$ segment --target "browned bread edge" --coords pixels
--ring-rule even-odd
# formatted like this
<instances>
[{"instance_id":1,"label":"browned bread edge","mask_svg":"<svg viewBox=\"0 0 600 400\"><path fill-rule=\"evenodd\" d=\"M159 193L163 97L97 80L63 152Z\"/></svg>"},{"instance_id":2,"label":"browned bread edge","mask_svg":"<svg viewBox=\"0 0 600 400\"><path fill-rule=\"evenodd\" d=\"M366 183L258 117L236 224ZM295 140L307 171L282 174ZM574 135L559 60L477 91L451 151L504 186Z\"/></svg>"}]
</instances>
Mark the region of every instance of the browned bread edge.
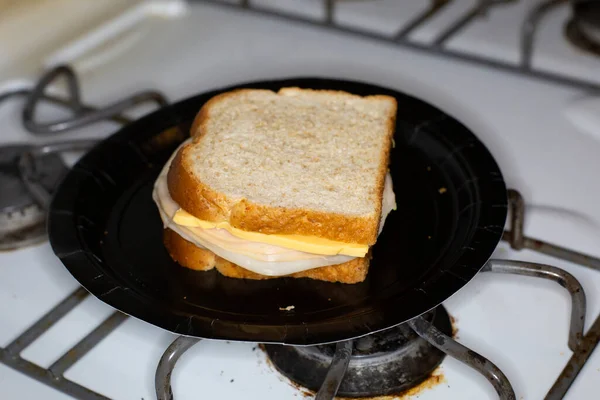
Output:
<instances>
[{"instance_id":1,"label":"browned bread edge","mask_svg":"<svg viewBox=\"0 0 600 400\"><path fill-rule=\"evenodd\" d=\"M191 132L194 141L182 147L174 159L168 173L168 185L171 196L184 210L200 219L215 222L228 221L232 226L243 230L268 234L295 234L320 237L343 242L372 245L376 242L381 212L381 203L389 159L389 153L395 128L396 110L392 111L388 124L388 132L377 179L377 191L378 199L376 216L352 216L314 211L310 210L267 206L253 203L245 199L237 201L228 198L224 195L211 189L193 175L191 166L187 165L185 155L188 150L201 140L206 130L205 126L210 117L210 108L212 104L233 94L254 89L240 89L215 96L202 107L194 121ZM392 99L396 103L393 97L379 95L368 97ZM336 94L347 93L343 92L328 91Z\"/></svg>"},{"instance_id":2,"label":"browned bread edge","mask_svg":"<svg viewBox=\"0 0 600 400\"><path fill-rule=\"evenodd\" d=\"M215 267L223 275L234 278L260 280L278 278L270 276L261 275L245 269L218 256L208 250L202 249L189 242L170 229L164 229L164 243L171 257L182 266L195 270L206 271ZM324 281L350 284L362 282L366 277L369 269L370 253L365 258L357 258L345 263L317 268L288 275L294 278L307 278Z\"/></svg>"},{"instance_id":3,"label":"browned bread edge","mask_svg":"<svg viewBox=\"0 0 600 400\"><path fill-rule=\"evenodd\" d=\"M165 229L163 232L163 242L171 258L180 264L194 270L205 271L213 269L216 262L216 255L208 250L202 249L196 246L192 243L184 239L175 232L169 229Z\"/></svg>"}]
</instances>

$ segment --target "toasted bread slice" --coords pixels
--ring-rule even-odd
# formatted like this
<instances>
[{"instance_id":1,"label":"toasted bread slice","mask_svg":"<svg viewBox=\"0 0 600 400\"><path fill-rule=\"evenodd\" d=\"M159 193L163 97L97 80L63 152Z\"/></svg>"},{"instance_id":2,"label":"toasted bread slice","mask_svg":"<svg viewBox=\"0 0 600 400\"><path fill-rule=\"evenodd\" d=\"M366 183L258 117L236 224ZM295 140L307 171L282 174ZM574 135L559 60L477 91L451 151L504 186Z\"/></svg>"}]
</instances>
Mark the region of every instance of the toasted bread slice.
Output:
<instances>
[{"instance_id":1,"label":"toasted bread slice","mask_svg":"<svg viewBox=\"0 0 600 400\"><path fill-rule=\"evenodd\" d=\"M184 210L200 219L215 222L227 221L235 228L269 234L294 234L320 237L343 242L373 245L376 240L380 221L382 198L396 116L396 100L388 96L358 96L343 92L284 88L277 93L266 90L243 89L218 95L205 104L197 116L192 129L193 141L181 148L172 163L168 175L168 185L171 196Z\"/></svg>"},{"instance_id":2,"label":"toasted bread slice","mask_svg":"<svg viewBox=\"0 0 600 400\"><path fill-rule=\"evenodd\" d=\"M213 269L216 263L216 255L209 250L203 249L184 239L179 235L170 229L165 229L163 233L163 242L167 250L172 258L181 265L194 270L203 271L207 271Z\"/></svg>"},{"instance_id":3,"label":"toasted bread slice","mask_svg":"<svg viewBox=\"0 0 600 400\"><path fill-rule=\"evenodd\" d=\"M279 277L261 275L245 269L218 256L208 250L202 249L187 241L170 229L165 229L164 234L164 243L171 257L182 266L195 270L206 271L215 268L223 275L234 278L249 279L257 280L278 278ZM369 268L370 254L363 258L357 258L346 263L307 270L289 275L294 278L308 278L317 280L350 284L362 282L366 278Z\"/></svg>"}]
</instances>

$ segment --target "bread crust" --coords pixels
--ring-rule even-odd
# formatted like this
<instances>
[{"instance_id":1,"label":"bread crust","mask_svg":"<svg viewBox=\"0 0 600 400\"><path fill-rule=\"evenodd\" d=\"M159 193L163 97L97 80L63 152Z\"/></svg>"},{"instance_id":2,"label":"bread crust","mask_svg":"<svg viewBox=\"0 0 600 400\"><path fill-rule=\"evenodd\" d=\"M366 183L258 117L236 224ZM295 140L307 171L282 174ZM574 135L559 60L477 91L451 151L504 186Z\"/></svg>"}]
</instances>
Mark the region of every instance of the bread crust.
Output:
<instances>
[{"instance_id":1,"label":"bread crust","mask_svg":"<svg viewBox=\"0 0 600 400\"><path fill-rule=\"evenodd\" d=\"M384 184L388 166L390 150L395 127L397 101L392 97L379 95L366 98L383 98L392 102L394 107L387 122L387 133L376 184L377 207L375 216L353 216L321 212L312 210L274 207L253 203L245 199L233 199L213 190L198 179L192 172L191 157L187 156L193 146L201 141L206 131L206 125L209 121L211 107L226 98L247 91L271 91L252 89L240 89L218 95L209 100L201 109L194 120L191 130L193 141L181 148L171 164L167 179L169 191L173 200L189 213L202 220L217 222L228 221L232 226L243 230L268 234L294 234L320 237L341 242L373 245L376 241L379 227ZM358 96L339 91L319 91L340 95ZM284 88L280 92L300 91L308 89Z\"/></svg>"},{"instance_id":2,"label":"bread crust","mask_svg":"<svg viewBox=\"0 0 600 400\"><path fill-rule=\"evenodd\" d=\"M260 280L279 278L277 277L261 275L245 269L218 256L208 250L202 249L189 242L170 229L164 229L164 243L171 257L182 266L193 270L206 271L216 268L219 272L225 276L234 278ZM288 277L299 278L306 278L324 281L352 284L364 281L368 272L370 260L370 252L365 258L357 258L345 263L317 268L288 275Z\"/></svg>"},{"instance_id":3,"label":"bread crust","mask_svg":"<svg viewBox=\"0 0 600 400\"><path fill-rule=\"evenodd\" d=\"M192 243L184 239L180 235L169 229L165 229L163 233L163 242L171 257L181 265L188 267L188 268L200 271L207 271L214 268L216 261L216 255L208 250L202 249L196 246Z\"/></svg>"}]
</instances>

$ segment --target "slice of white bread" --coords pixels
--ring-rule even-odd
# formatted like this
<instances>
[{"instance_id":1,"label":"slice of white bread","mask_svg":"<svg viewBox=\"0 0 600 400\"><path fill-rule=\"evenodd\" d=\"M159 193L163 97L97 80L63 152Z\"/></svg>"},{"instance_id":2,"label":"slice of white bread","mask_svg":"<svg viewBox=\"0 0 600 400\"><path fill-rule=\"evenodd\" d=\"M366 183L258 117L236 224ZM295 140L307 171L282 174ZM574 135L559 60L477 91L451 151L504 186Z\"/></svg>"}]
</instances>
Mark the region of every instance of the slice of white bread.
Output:
<instances>
[{"instance_id":1,"label":"slice of white bread","mask_svg":"<svg viewBox=\"0 0 600 400\"><path fill-rule=\"evenodd\" d=\"M269 234L293 234L313 236L344 242L373 245L377 239L383 192L396 116L396 100L388 96L358 96L343 92L285 88L276 93L268 90L246 89L229 92L214 97L202 107L192 126L193 141L181 148L172 163L168 175L168 186L170 195L184 210L200 219L214 222L227 221L235 228Z\"/></svg>"}]
</instances>

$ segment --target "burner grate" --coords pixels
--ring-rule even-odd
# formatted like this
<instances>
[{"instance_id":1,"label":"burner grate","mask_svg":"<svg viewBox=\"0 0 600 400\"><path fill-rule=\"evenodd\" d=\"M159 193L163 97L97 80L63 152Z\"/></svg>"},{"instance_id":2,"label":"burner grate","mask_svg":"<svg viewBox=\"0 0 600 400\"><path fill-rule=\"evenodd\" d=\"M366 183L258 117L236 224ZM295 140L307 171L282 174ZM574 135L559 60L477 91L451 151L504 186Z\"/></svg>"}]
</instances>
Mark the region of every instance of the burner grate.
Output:
<instances>
[{"instance_id":1,"label":"burner grate","mask_svg":"<svg viewBox=\"0 0 600 400\"><path fill-rule=\"evenodd\" d=\"M8 189L0 199L0 220L3 226L0 230L0 250L11 250L43 241L46 237L45 220L45 210L50 202L52 190L58 183L67 169L58 154L63 152L87 150L98 142L91 140L72 140L37 146L19 145L0 148L0 186ZM111 120L124 125L130 122L121 112L136 106L151 101L157 103L160 108L168 104L166 98L160 93L153 91L141 92L99 110L83 104L80 99L80 86L74 71L69 66L59 66L48 71L31 90L19 89L0 95L0 103L6 100L26 96L26 101L22 115L22 122L26 129L35 134L52 134L65 132L103 120ZM74 113L72 117L56 121L41 123L35 120L35 112L41 100L62 106ZM67 80L69 95L67 99L45 94L48 86L63 75Z\"/></svg>"},{"instance_id":2,"label":"burner grate","mask_svg":"<svg viewBox=\"0 0 600 400\"><path fill-rule=\"evenodd\" d=\"M23 153L32 150L32 146L26 145L12 145L0 147L0 186L2 190L0 197L0 251L10 250L41 242L46 240L46 213L32 197L20 176L18 162ZM60 180L68 170L59 156L55 154L44 154L32 161L32 175L36 170L36 181L47 191L52 192Z\"/></svg>"},{"instance_id":3,"label":"burner grate","mask_svg":"<svg viewBox=\"0 0 600 400\"><path fill-rule=\"evenodd\" d=\"M21 357L20 353L54 325L70 311L83 301L90 294L83 288L79 288L41 318L5 348L0 348L0 362L36 380L64 393L83 400L110 400L110 399L67 379L63 376L64 372L78 361L103 339L107 336L128 317L120 312L115 312L73 347L66 352L47 369L41 367Z\"/></svg>"},{"instance_id":4,"label":"burner grate","mask_svg":"<svg viewBox=\"0 0 600 400\"><path fill-rule=\"evenodd\" d=\"M111 120L126 125L130 120L120 114L127 109L149 101L155 102L161 107L168 104L166 98L158 92L150 91L138 93L112 105L99 110L81 103L79 83L73 70L67 66L59 66L45 73L32 90L20 89L0 95L0 102L13 98L26 96L26 102L22 118L24 126L32 133L41 134L51 134L64 132L102 120ZM129 317L118 311L113 313L91 332L66 352L47 369L41 367L21 357L21 352L35 341L85 299L90 294L83 288L79 288L43 316L5 348L0 347L0 362L26 375L75 398L86 400L111 400L66 378L63 374ZM38 172L41 168L47 171L49 162L56 161L51 166L55 169L66 168L57 161L60 152L87 150L98 142L90 140L72 140L36 146L22 146L17 161L1 171L6 173L0 179L19 179L29 193L22 193L18 203L35 205L40 211L44 236L45 236L45 211L50 203L51 193L45 174L41 179ZM34 120L37 105L41 100L60 105L74 112L74 117L48 123L40 123ZM69 98L50 96L45 93L46 88L60 76L65 76L68 82ZM1 204L0 219L4 218L3 212L14 204ZM18 244L24 245L41 240L36 237L26 241L21 240ZM57 184L57 179L53 179L53 185ZM11 158L15 158L15 154L10 153ZM1 250L4 243L0 241ZM1 148L5 150L14 147Z\"/></svg>"},{"instance_id":5,"label":"burner grate","mask_svg":"<svg viewBox=\"0 0 600 400\"><path fill-rule=\"evenodd\" d=\"M271 362L278 371L294 382L313 391L318 392L324 399L335 395L343 397L374 397L401 393L425 381L444 359L445 353L434 346L429 341L422 338L406 323L395 327L350 341L341 343L316 346L288 346L265 344L264 349ZM448 313L442 305L422 316L425 322L434 326L445 335L452 335L452 327ZM340 366L339 371L329 368L334 359ZM329 375L325 380L328 384L323 385L323 377ZM319 391L320 387L326 388L325 392Z\"/></svg>"},{"instance_id":6,"label":"burner grate","mask_svg":"<svg viewBox=\"0 0 600 400\"><path fill-rule=\"evenodd\" d=\"M267 8L247 0L232 2L220 0L194 0L212 5L281 19L291 22L305 24L316 28L331 30L345 34L377 41L438 56L461 61L551 83L572 87L589 91L600 91L600 83L563 74L543 70L532 65L532 58L535 46L535 35L544 17L555 8L566 5L567 0L545 0L531 7L521 25L520 46L520 60L516 63L501 61L481 55L451 49L445 46L448 41L478 19L484 17L498 7L512 3L517 0L480 0L469 10L452 23L430 43L422 43L409 39L409 34L442 12L451 0L430 0L430 6L421 14L409 21L394 34L386 35L335 23L337 0L320 0L326 16L321 20Z\"/></svg>"}]
</instances>

